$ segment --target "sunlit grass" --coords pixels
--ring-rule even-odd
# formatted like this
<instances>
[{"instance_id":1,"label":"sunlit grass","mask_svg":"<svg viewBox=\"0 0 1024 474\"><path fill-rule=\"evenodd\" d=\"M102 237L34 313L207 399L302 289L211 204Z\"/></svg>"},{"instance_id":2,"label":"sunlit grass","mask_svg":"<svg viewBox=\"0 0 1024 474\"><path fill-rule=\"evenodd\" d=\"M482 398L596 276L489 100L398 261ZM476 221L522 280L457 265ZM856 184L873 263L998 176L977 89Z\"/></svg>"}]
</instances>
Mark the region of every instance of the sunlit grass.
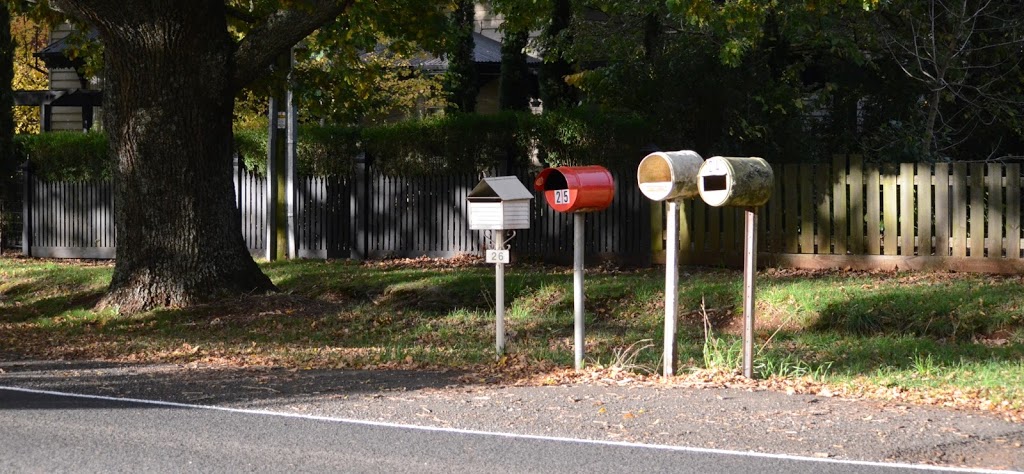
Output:
<instances>
[{"instance_id":1,"label":"sunlit grass","mask_svg":"<svg viewBox=\"0 0 1024 474\"><path fill-rule=\"evenodd\" d=\"M230 363L273 364L298 368L386 367L395 366L458 368L495 362L494 268L489 265L417 268L337 261L289 261L260 264L282 291L282 295L239 299L187 309L164 310L129 316L93 309L111 276L111 265L0 258L0 357L97 358L151 362L225 361ZM864 391L893 389L954 394L958 392L1020 409L1024 393L1024 286L1020 277L994 277L985 275L766 271L758 275L758 321L754 368L759 377L805 378ZM602 366L660 367L664 324L664 269L655 269L588 273L586 279L587 361ZM506 354L568 367L573 363L573 293L571 272L564 268L511 265L506 271ZM682 372L700 368L734 371L740 366L742 299L739 271L686 268L680 281L678 351Z\"/></svg>"}]
</instances>

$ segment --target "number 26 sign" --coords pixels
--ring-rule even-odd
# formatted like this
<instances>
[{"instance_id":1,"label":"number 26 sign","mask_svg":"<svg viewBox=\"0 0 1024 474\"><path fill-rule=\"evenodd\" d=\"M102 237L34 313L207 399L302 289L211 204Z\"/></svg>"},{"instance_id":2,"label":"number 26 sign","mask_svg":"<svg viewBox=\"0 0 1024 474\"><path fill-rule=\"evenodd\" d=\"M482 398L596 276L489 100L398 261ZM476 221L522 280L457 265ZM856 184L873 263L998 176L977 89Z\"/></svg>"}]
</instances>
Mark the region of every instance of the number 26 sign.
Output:
<instances>
[{"instance_id":1,"label":"number 26 sign","mask_svg":"<svg viewBox=\"0 0 1024 474\"><path fill-rule=\"evenodd\" d=\"M508 250L486 249L485 262L488 263L501 263L506 264L510 263L510 254Z\"/></svg>"}]
</instances>

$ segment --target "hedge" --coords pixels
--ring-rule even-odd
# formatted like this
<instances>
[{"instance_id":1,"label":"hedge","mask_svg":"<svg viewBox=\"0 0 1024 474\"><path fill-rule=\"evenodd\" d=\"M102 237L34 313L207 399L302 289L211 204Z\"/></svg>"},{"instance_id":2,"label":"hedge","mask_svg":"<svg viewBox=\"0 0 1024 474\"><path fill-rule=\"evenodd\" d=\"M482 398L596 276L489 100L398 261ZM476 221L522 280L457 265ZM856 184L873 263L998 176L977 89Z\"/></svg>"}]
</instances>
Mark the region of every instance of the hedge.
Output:
<instances>
[{"instance_id":1,"label":"hedge","mask_svg":"<svg viewBox=\"0 0 1024 474\"><path fill-rule=\"evenodd\" d=\"M22 162L27 161L31 162L34 172L43 179L54 181L92 181L108 179L113 175L114 166L107 149L107 139L104 133L86 133L65 131L40 134L20 134L15 136L14 146L16 155Z\"/></svg>"},{"instance_id":2,"label":"hedge","mask_svg":"<svg viewBox=\"0 0 1024 474\"><path fill-rule=\"evenodd\" d=\"M347 175L360 153L365 153L379 172L391 175L421 175L499 169L506 165L518 167L530 165L533 151L548 165L600 164L605 166L634 165L642 158L642 149L653 140L648 126L636 117L604 114L585 109L535 115L524 112L509 112L493 115L455 114L368 127L353 127L302 125L299 129L297 149L297 172L302 175ZM16 137L16 148L22 157L31 161L37 174L45 179L77 181L103 179L111 176L114 163L108 158L106 137L101 133L52 132L38 135L20 135ZM267 128L235 130L235 144L241 160L248 169L260 174L266 171Z\"/></svg>"}]
</instances>

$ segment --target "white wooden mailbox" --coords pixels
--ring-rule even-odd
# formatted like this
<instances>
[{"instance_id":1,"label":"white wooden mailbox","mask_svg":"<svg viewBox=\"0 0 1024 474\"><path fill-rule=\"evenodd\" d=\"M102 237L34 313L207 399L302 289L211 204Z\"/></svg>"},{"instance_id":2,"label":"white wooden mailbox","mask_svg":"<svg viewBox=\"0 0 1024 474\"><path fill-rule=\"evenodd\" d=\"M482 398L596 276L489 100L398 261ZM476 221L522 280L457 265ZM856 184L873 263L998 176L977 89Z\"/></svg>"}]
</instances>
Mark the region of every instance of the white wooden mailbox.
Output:
<instances>
[{"instance_id":1,"label":"white wooden mailbox","mask_svg":"<svg viewBox=\"0 0 1024 474\"><path fill-rule=\"evenodd\" d=\"M532 194L515 176L503 176L501 177L486 177L468 194L467 199L469 206L469 221L470 229L477 230L501 230L528 229L530 225L530 199L534 199Z\"/></svg>"}]
</instances>

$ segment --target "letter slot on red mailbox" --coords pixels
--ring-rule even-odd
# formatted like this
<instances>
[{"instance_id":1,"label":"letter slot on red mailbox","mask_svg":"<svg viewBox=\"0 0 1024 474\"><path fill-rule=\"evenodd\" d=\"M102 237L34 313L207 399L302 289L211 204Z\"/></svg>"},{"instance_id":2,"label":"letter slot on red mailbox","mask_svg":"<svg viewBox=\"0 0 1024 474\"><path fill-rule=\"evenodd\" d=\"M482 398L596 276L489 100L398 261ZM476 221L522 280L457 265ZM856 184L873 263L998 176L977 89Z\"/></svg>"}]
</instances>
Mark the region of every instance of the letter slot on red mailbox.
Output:
<instances>
[{"instance_id":1,"label":"letter slot on red mailbox","mask_svg":"<svg viewBox=\"0 0 1024 474\"><path fill-rule=\"evenodd\" d=\"M593 165L589 166L548 168L543 170L534 181L534 187L536 191L543 192L548 205L558 212L574 213L600 211L609 207L614 197L615 185L611 174L605 167Z\"/></svg>"}]
</instances>

